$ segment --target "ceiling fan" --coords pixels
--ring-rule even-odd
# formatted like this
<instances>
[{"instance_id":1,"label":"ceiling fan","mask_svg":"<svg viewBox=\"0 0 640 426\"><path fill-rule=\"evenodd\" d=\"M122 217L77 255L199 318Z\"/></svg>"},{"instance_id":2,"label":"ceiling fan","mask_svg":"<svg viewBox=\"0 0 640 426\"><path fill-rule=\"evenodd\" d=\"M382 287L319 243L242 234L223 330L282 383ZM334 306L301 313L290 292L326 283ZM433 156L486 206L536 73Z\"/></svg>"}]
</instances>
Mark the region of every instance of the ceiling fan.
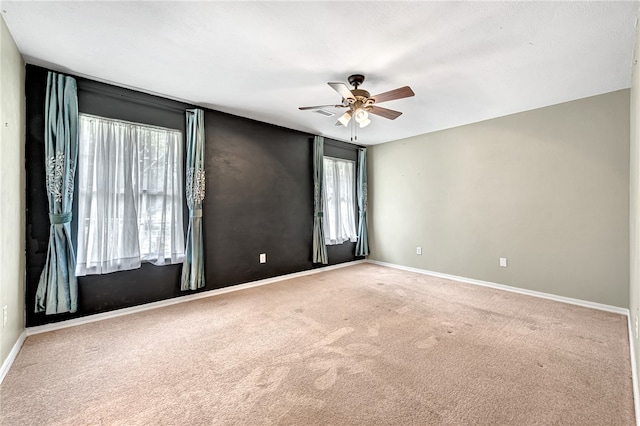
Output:
<instances>
[{"instance_id":1,"label":"ceiling fan","mask_svg":"<svg viewBox=\"0 0 640 426\"><path fill-rule=\"evenodd\" d=\"M394 90L389 91L373 96L372 97L368 91L358 88L365 81L365 76L360 74L355 74L348 77L348 82L354 87L350 90L345 83L339 82L327 82L331 87L342 96L342 104L299 107L300 110L317 110L328 107L343 108L349 109L336 121L336 126L341 125L346 126L353 117L361 129L370 124L369 113L393 120L403 114L401 112L377 106L378 103L414 96L415 94L409 86L405 86Z\"/></svg>"}]
</instances>

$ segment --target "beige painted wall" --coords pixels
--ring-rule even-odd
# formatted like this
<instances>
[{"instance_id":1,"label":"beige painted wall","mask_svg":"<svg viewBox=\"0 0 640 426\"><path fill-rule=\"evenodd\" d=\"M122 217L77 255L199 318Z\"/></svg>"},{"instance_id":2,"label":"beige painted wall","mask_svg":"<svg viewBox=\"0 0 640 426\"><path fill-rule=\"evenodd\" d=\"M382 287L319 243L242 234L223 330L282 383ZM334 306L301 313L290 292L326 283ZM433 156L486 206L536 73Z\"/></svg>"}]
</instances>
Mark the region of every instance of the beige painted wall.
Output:
<instances>
[{"instance_id":1,"label":"beige painted wall","mask_svg":"<svg viewBox=\"0 0 640 426\"><path fill-rule=\"evenodd\" d=\"M2 270L0 274L0 365L5 361L24 329L25 287L25 185L24 159L25 109L24 88L25 64L2 18L0 16L0 54L1 58L0 73L0 144L2 151L0 158L0 217L3 223L0 229L0 259L2 259ZM1 308L5 306L8 310L8 320L6 327L2 328Z\"/></svg>"},{"instance_id":2,"label":"beige painted wall","mask_svg":"<svg viewBox=\"0 0 640 426\"><path fill-rule=\"evenodd\" d=\"M639 315L640 299L640 237L638 233L640 229L640 125L638 117L640 110L640 70L638 62L640 58L640 32L637 33L632 79L632 85L630 93L630 269L629 304L632 333L632 341L635 351L636 365L640 367L640 343L635 331Z\"/></svg>"},{"instance_id":3,"label":"beige painted wall","mask_svg":"<svg viewBox=\"0 0 640 426\"><path fill-rule=\"evenodd\" d=\"M370 229L372 250L371 259L627 308L629 295L629 89L375 146L369 149ZM499 267L499 257L508 258L508 268ZM422 255L416 255L416 246L422 246Z\"/></svg>"}]
</instances>

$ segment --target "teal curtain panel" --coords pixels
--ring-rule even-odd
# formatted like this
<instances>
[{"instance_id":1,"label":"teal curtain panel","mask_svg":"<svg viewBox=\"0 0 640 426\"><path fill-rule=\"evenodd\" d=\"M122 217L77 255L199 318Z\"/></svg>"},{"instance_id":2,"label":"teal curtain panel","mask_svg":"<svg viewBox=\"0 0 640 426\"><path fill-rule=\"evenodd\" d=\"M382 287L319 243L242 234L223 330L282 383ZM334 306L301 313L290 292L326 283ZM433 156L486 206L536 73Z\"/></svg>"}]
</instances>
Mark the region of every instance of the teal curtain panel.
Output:
<instances>
[{"instance_id":1,"label":"teal curtain panel","mask_svg":"<svg viewBox=\"0 0 640 426\"><path fill-rule=\"evenodd\" d=\"M205 147L204 114L202 109L186 110L187 132L186 193L187 204L189 211L189 222L186 242L185 257L182 270L181 283L181 291L193 290L205 287L204 262L203 228L202 219L202 206L205 195Z\"/></svg>"},{"instance_id":2,"label":"teal curtain panel","mask_svg":"<svg viewBox=\"0 0 640 426\"><path fill-rule=\"evenodd\" d=\"M355 252L355 256L365 256L369 255L368 231L367 218L368 201L367 186L366 148L359 148L358 153L357 190L359 214L358 227L358 237Z\"/></svg>"},{"instance_id":3,"label":"teal curtain panel","mask_svg":"<svg viewBox=\"0 0 640 426\"><path fill-rule=\"evenodd\" d=\"M72 209L74 189L74 181L78 150L78 113L77 86L74 78L49 71L47 79L44 135L45 151L46 185L50 223L50 232L45 266L40 277L36 295L35 312L44 312L48 314L54 314L77 311L78 303L78 288L75 273L75 256L71 240L70 224L72 219Z\"/></svg>"},{"instance_id":4,"label":"teal curtain panel","mask_svg":"<svg viewBox=\"0 0 640 426\"><path fill-rule=\"evenodd\" d=\"M313 246L312 261L316 263L328 264L324 233L323 216L322 206L324 205L323 200L323 173L324 151L324 138L321 136L314 136L314 169L313 173L314 179L314 206L313 229Z\"/></svg>"}]
</instances>

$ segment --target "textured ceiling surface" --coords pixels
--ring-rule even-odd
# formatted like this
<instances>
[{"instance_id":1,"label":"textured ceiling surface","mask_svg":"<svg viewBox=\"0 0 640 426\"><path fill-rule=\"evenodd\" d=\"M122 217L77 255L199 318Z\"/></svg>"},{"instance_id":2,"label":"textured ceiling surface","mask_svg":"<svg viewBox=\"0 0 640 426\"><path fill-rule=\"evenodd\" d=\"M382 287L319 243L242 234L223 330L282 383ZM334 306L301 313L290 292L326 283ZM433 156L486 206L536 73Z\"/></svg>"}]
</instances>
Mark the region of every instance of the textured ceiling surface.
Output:
<instances>
[{"instance_id":1,"label":"textured ceiling surface","mask_svg":"<svg viewBox=\"0 0 640 426\"><path fill-rule=\"evenodd\" d=\"M334 125L339 115L328 118L312 111L298 111L299 106L341 103L340 96L325 83L332 81L346 82L348 75L359 72L367 76L362 88L374 94L409 85L417 95L380 105L405 113L394 121L374 116L369 126L358 130L358 143L369 145L417 135L630 87L638 2L613 1L603 2L248 2L49 1L1 1L2 15L26 62L63 71L314 134L349 141L352 129Z\"/></svg>"}]
</instances>

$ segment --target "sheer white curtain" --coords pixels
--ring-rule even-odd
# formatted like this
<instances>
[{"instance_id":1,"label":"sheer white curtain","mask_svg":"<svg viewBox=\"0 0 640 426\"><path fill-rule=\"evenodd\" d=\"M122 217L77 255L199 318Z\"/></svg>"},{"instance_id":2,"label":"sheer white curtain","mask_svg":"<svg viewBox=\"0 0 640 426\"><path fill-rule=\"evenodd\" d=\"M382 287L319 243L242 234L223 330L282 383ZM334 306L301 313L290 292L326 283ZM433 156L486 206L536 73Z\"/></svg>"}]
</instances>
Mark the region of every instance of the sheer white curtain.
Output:
<instances>
[{"instance_id":1,"label":"sheer white curtain","mask_svg":"<svg viewBox=\"0 0 640 426\"><path fill-rule=\"evenodd\" d=\"M99 274L138 268L143 260L157 265L183 262L184 255L182 165L183 145L181 131L81 114L79 120L78 207L78 234L76 275Z\"/></svg>"},{"instance_id":2,"label":"sheer white curtain","mask_svg":"<svg viewBox=\"0 0 640 426\"><path fill-rule=\"evenodd\" d=\"M323 166L324 179L323 183L324 203L324 225L325 241L326 245L340 244L346 241L357 242L354 193L355 183L355 169L353 161L324 157Z\"/></svg>"}]
</instances>

